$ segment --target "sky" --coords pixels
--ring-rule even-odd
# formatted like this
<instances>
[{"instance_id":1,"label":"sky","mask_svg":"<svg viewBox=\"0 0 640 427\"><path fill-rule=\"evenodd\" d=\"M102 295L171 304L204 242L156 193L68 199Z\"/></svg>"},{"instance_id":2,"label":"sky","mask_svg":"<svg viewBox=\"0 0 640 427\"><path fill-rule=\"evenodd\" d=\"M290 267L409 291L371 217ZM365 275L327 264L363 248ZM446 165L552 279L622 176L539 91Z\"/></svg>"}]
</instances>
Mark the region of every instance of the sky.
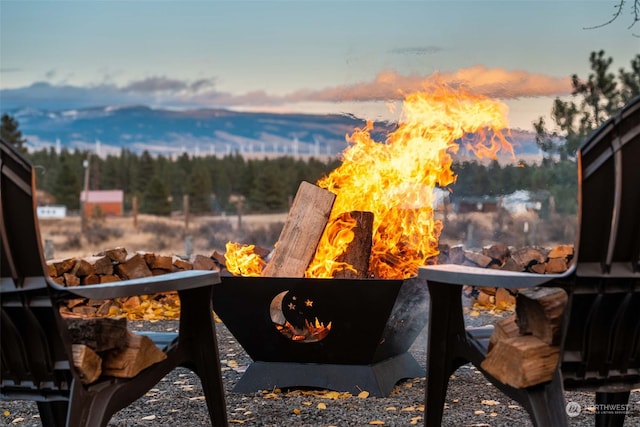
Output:
<instances>
[{"instance_id":1,"label":"sky","mask_svg":"<svg viewBox=\"0 0 640 427\"><path fill-rule=\"evenodd\" d=\"M346 113L369 119L398 120L403 95L423 88L424 82L435 77L449 84L461 84L478 93L500 99L509 107L509 126L529 130L537 117L548 116L554 97L566 97L571 92L570 75L586 78L590 71L588 58L592 51L602 50L614 59L612 70L630 69L630 61L640 50L640 25L629 28L633 21L630 4L613 23L596 28L610 19L619 0L401 1L329 0L263 1L111 0L62 1L0 0L0 108L49 106L53 98L61 108L139 104L167 108L202 107L301 113Z\"/></svg>"}]
</instances>

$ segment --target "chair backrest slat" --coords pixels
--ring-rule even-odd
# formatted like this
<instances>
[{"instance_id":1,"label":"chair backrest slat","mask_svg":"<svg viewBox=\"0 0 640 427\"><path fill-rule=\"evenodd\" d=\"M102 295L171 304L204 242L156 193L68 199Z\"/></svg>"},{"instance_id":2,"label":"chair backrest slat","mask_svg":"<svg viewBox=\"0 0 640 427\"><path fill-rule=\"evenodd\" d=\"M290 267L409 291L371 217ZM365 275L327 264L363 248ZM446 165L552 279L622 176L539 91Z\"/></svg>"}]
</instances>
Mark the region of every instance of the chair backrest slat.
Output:
<instances>
[{"instance_id":1,"label":"chair backrest slat","mask_svg":"<svg viewBox=\"0 0 640 427\"><path fill-rule=\"evenodd\" d=\"M2 329L2 364L0 382L3 397L9 397L15 394L21 396L31 393L39 398L68 398L72 372L68 370L68 358L58 330L58 320L52 304L45 276L45 266L42 254L35 205L35 175L29 162L3 142L0 146L0 230L2 234L0 285L0 298ZM55 367L61 364L67 365L67 369L63 373Z\"/></svg>"},{"instance_id":2,"label":"chair backrest slat","mask_svg":"<svg viewBox=\"0 0 640 427\"><path fill-rule=\"evenodd\" d=\"M579 230L576 245L576 261L575 280L569 290L569 301L562 341L562 370L567 388L614 386L618 384L636 384L640 382L640 317L638 310L640 303L640 168L640 97L633 100L617 115L602 126L584 142L579 151L580 207Z\"/></svg>"}]
</instances>

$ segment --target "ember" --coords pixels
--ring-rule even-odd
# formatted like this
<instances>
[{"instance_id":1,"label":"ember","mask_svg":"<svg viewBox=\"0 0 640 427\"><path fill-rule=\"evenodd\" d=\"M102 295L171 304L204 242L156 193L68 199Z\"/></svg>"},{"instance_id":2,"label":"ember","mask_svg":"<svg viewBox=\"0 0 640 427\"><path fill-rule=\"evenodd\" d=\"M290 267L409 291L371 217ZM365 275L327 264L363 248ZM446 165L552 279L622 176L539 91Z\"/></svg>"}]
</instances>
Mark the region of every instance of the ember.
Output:
<instances>
[{"instance_id":1,"label":"ember","mask_svg":"<svg viewBox=\"0 0 640 427\"><path fill-rule=\"evenodd\" d=\"M512 148L501 131L507 126L507 107L499 101L441 84L425 86L424 91L407 95L403 104L403 113L397 129L388 135L385 142L375 141L371 136L373 125L369 121L364 129L357 129L347 139L351 145L344 151L342 165L316 184L337 195L330 217L312 261L306 270L305 278L331 278L341 271L354 270L353 266L341 260L346 247L354 238L353 228L357 225L347 214L357 211L373 213L372 248L367 272L362 276L389 279L400 279L415 276L419 267L438 254L438 241L443 224L434 218L434 188L445 187L455 182L455 176L451 169L452 155L458 151L461 144L480 158L494 158L500 149L513 154ZM232 274L260 276L263 261L245 247L240 251L227 247L227 268Z\"/></svg>"}]
</instances>

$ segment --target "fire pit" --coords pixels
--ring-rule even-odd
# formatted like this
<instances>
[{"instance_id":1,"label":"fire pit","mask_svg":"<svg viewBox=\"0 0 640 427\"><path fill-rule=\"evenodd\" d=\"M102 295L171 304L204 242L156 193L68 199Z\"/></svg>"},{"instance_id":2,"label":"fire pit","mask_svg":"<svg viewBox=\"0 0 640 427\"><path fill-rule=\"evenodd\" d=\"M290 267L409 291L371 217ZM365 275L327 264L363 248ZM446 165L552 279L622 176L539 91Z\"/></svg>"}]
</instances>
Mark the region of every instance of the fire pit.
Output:
<instances>
[{"instance_id":1,"label":"fire pit","mask_svg":"<svg viewBox=\"0 0 640 427\"><path fill-rule=\"evenodd\" d=\"M310 387L346 391L356 394L364 390L376 397L387 396L400 379L425 376L425 371L407 351L426 325L428 304L427 290L420 278L400 280L279 278L267 277L231 277L222 277L222 282L214 288L213 309L253 361L232 391L240 393L250 393L271 388ZM282 322L299 330L306 324L324 326L319 334L296 335L283 330Z\"/></svg>"},{"instance_id":2,"label":"fire pit","mask_svg":"<svg viewBox=\"0 0 640 427\"><path fill-rule=\"evenodd\" d=\"M266 260L261 258L253 245L227 244L224 259L231 277L224 277L214 291L214 310L254 361L234 389L241 393L276 387L317 387L356 392L365 390L376 396L386 396L399 379L424 375L423 371L407 351L427 322L427 290L415 277L419 268L439 254L437 242L444 223L433 216L437 205L435 186L446 188L455 181L451 155L462 145L481 158L495 158L496 151L504 149L513 154L512 147L500 130L506 126L506 106L488 98L442 85L436 84L422 92L407 95L403 104L403 121L382 143L371 138L372 122L348 136L349 147L343 152L341 165L314 185L302 181L278 240Z\"/></svg>"}]
</instances>

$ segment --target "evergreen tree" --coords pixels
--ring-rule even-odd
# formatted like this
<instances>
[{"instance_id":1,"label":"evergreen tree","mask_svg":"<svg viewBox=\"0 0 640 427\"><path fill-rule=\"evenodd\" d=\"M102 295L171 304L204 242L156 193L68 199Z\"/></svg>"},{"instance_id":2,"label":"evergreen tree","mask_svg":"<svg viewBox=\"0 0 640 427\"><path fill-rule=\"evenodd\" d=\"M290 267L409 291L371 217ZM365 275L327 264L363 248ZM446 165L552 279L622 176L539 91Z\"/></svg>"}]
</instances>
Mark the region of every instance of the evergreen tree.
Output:
<instances>
[{"instance_id":1,"label":"evergreen tree","mask_svg":"<svg viewBox=\"0 0 640 427\"><path fill-rule=\"evenodd\" d=\"M53 194L56 199L57 203L64 205L71 210L79 209L80 205L80 199L81 183L70 163L71 163L69 157L62 157L60 167L54 186Z\"/></svg>"},{"instance_id":2,"label":"evergreen tree","mask_svg":"<svg viewBox=\"0 0 640 427\"><path fill-rule=\"evenodd\" d=\"M212 185L210 176L204 165L198 162L194 166L194 168L188 178L187 189L187 193L189 197L190 212L197 213L206 213L211 212L211 205Z\"/></svg>"},{"instance_id":3,"label":"evergreen tree","mask_svg":"<svg viewBox=\"0 0 640 427\"><path fill-rule=\"evenodd\" d=\"M156 173L149 181L143 194L141 204L140 211L143 213L166 216L170 214L172 209L169 190L163 179Z\"/></svg>"},{"instance_id":4,"label":"evergreen tree","mask_svg":"<svg viewBox=\"0 0 640 427\"><path fill-rule=\"evenodd\" d=\"M282 178L282 172L274 167L268 165L257 170L256 171L255 179L248 199L250 208L254 211L265 213L272 212L282 212L287 210L290 192L287 185L283 185Z\"/></svg>"},{"instance_id":5,"label":"evergreen tree","mask_svg":"<svg viewBox=\"0 0 640 427\"><path fill-rule=\"evenodd\" d=\"M14 118L6 113L1 116L0 123L0 136L3 140L16 147L20 152L26 153L27 151L25 146L26 140L19 129L19 122Z\"/></svg>"},{"instance_id":6,"label":"evergreen tree","mask_svg":"<svg viewBox=\"0 0 640 427\"><path fill-rule=\"evenodd\" d=\"M617 112L629 99L640 94L640 54L635 57L631 63L632 70L628 72L621 68L618 77L609 69L613 61L612 57L605 57L605 52L601 50L597 52L592 52L589 59L592 72L585 81L574 74L571 78L573 88L572 95L575 100L564 101L559 98L555 99L552 108L552 119L558 129L553 131L548 130L544 118L540 117L534 125L537 143L550 159L558 156L561 161L567 159L574 158L581 143L589 134Z\"/></svg>"}]
</instances>

